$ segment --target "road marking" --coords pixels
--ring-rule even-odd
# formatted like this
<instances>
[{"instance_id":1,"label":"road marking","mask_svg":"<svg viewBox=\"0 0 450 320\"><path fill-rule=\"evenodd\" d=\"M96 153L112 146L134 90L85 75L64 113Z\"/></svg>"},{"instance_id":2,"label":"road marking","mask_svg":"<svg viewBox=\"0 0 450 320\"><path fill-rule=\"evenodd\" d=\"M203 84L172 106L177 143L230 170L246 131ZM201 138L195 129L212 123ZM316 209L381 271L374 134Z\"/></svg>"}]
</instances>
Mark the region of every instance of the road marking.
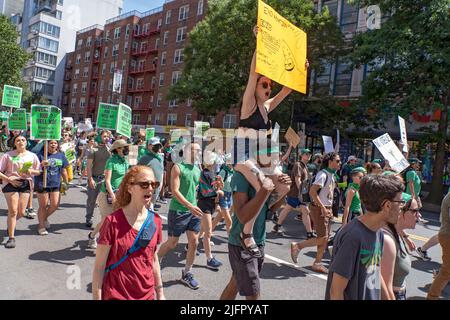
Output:
<instances>
[{"instance_id":1,"label":"road marking","mask_svg":"<svg viewBox=\"0 0 450 320\"><path fill-rule=\"evenodd\" d=\"M409 234L409 237L415 240L424 241L422 242L426 242L430 239L429 238L418 236L417 235Z\"/></svg>"},{"instance_id":2,"label":"road marking","mask_svg":"<svg viewBox=\"0 0 450 320\"><path fill-rule=\"evenodd\" d=\"M323 280L327 281L327 276L322 274L318 274L311 271L302 267L300 267L292 263L283 260L272 256L267 254L265 254L265 258L266 258L275 262L282 265L301 271L306 274L309 275L316 277ZM225 239L224 237L218 236L212 236L212 238L214 238L218 240L222 240L219 238ZM167 217L164 216L160 214L159 215L162 219L167 220Z\"/></svg>"}]
</instances>

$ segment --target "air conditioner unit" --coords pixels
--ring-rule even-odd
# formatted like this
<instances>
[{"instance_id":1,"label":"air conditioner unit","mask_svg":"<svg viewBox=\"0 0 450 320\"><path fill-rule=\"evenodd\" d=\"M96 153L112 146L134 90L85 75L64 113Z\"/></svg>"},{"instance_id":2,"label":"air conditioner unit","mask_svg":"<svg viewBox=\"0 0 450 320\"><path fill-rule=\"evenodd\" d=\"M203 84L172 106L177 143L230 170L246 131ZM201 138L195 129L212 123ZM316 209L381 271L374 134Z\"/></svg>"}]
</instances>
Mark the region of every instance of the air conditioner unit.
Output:
<instances>
[{"instance_id":1,"label":"air conditioner unit","mask_svg":"<svg viewBox=\"0 0 450 320\"><path fill-rule=\"evenodd\" d=\"M39 31L37 30L33 30L33 34L35 35L39 34Z\"/></svg>"}]
</instances>

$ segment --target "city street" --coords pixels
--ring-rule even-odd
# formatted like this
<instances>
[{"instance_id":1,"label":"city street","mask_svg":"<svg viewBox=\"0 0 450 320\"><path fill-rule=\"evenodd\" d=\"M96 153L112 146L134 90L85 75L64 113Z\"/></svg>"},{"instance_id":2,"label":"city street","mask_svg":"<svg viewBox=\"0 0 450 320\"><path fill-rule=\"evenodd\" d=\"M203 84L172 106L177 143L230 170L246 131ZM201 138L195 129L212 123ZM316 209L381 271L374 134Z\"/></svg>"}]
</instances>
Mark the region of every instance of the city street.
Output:
<instances>
[{"instance_id":1,"label":"city street","mask_svg":"<svg viewBox=\"0 0 450 320\"><path fill-rule=\"evenodd\" d=\"M37 236L37 220L20 219L16 231L17 249L10 250L0 247L0 281L2 288L0 292L0 299L41 299L86 300L91 299L92 270L95 258L94 250L87 249L87 237L89 230L84 224L86 194L84 188L73 185L66 195L62 197L60 209L49 220L51 224L48 237ZM315 247L300 253L298 266L293 265L290 258L289 242L298 240L305 235L303 225L294 219L296 214L292 213L285 223L286 236L276 236L269 232L267 236L266 258L262 273L262 299L287 300L297 300L323 299L326 285L326 277L315 273L309 268L315 255ZM213 254L224 263L220 271L215 272L206 268L206 260L203 254L196 258L193 272L200 284L200 288L195 291L186 287L179 281L185 258L184 248L187 238L182 236L176 249L165 257L162 263L162 272L166 298L170 300L175 299L184 299L205 300L218 299L230 277L231 271L228 260L225 225L220 225L215 232ZM407 280L407 295L409 299L424 299L431 283L434 270L439 270L441 259L441 246L436 246L428 251L433 260L428 263L412 256L412 271ZM419 247L439 229L438 214L423 213L424 218L429 221L426 225L418 224L416 230L408 231ZM3 244L5 240L7 211L5 199L3 194L0 198L0 229ZM164 239L167 239L167 204L157 210L164 220ZM444 292L446 300L450 297L450 285ZM272 231L273 222L267 221L267 230ZM38 209L36 197L33 202L35 209ZM332 227L336 229L340 226L336 222ZM326 254L326 264L330 260Z\"/></svg>"}]
</instances>

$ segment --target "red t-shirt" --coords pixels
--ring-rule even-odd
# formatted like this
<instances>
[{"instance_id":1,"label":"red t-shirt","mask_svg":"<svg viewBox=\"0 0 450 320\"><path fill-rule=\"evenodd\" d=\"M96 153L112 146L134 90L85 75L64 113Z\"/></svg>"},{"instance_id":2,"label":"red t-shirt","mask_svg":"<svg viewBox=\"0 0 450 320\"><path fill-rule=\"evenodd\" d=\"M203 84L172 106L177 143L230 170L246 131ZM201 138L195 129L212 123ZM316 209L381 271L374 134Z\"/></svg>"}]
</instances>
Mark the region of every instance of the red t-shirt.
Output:
<instances>
[{"instance_id":1,"label":"red t-shirt","mask_svg":"<svg viewBox=\"0 0 450 320\"><path fill-rule=\"evenodd\" d=\"M154 220L157 228L155 233L149 245L144 249L141 248L132 254L115 269L105 274L102 287L102 300L154 300L154 289L153 264L154 254L158 246L162 241L162 221L159 215L155 214ZM111 246L106 266L107 267L119 261L131 247L138 233L128 222L122 209L119 209L106 218L101 228L98 244Z\"/></svg>"}]
</instances>

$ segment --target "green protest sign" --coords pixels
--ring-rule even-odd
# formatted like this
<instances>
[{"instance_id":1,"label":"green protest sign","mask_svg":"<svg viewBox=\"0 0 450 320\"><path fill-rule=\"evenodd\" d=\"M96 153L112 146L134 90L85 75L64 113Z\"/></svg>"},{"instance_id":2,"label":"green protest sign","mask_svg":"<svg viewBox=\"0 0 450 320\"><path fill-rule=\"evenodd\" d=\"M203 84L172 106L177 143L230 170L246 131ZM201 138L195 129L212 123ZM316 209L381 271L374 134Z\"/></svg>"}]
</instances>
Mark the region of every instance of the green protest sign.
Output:
<instances>
[{"instance_id":1,"label":"green protest sign","mask_svg":"<svg viewBox=\"0 0 450 320\"><path fill-rule=\"evenodd\" d=\"M0 120L5 121L7 121L9 118L9 112L5 111L1 111L0 114Z\"/></svg>"},{"instance_id":2,"label":"green protest sign","mask_svg":"<svg viewBox=\"0 0 450 320\"><path fill-rule=\"evenodd\" d=\"M116 130L119 106L117 105L102 103L100 103L97 115L97 122L96 124L97 128L101 129Z\"/></svg>"},{"instance_id":3,"label":"green protest sign","mask_svg":"<svg viewBox=\"0 0 450 320\"><path fill-rule=\"evenodd\" d=\"M26 109L23 109L19 108L13 112L8 120L8 129L11 130L27 130L27 128Z\"/></svg>"},{"instance_id":4,"label":"green protest sign","mask_svg":"<svg viewBox=\"0 0 450 320\"><path fill-rule=\"evenodd\" d=\"M119 104L119 109L118 113L116 131L121 135L123 135L129 138L131 137L131 133L132 111L130 107L122 103Z\"/></svg>"},{"instance_id":5,"label":"green protest sign","mask_svg":"<svg viewBox=\"0 0 450 320\"><path fill-rule=\"evenodd\" d=\"M2 101L2 105L6 107L16 108L20 108L21 106L22 94L22 88L12 86L4 85Z\"/></svg>"},{"instance_id":6,"label":"green protest sign","mask_svg":"<svg viewBox=\"0 0 450 320\"><path fill-rule=\"evenodd\" d=\"M206 122L196 121L194 123L194 137L203 137L205 133L210 127L210 123Z\"/></svg>"},{"instance_id":7,"label":"green protest sign","mask_svg":"<svg viewBox=\"0 0 450 320\"><path fill-rule=\"evenodd\" d=\"M61 140L61 110L55 106L33 105L31 107L31 133L30 135L32 140Z\"/></svg>"},{"instance_id":8,"label":"green protest sign","mask_svg":"<svg viewBox=\"0 0 450 320\"><path fill-rule=\"evenodd\" d=\"M147 141L154 137L155 135L155 128L146 128L146 141Z\"/></svg>"}]
</instances>

